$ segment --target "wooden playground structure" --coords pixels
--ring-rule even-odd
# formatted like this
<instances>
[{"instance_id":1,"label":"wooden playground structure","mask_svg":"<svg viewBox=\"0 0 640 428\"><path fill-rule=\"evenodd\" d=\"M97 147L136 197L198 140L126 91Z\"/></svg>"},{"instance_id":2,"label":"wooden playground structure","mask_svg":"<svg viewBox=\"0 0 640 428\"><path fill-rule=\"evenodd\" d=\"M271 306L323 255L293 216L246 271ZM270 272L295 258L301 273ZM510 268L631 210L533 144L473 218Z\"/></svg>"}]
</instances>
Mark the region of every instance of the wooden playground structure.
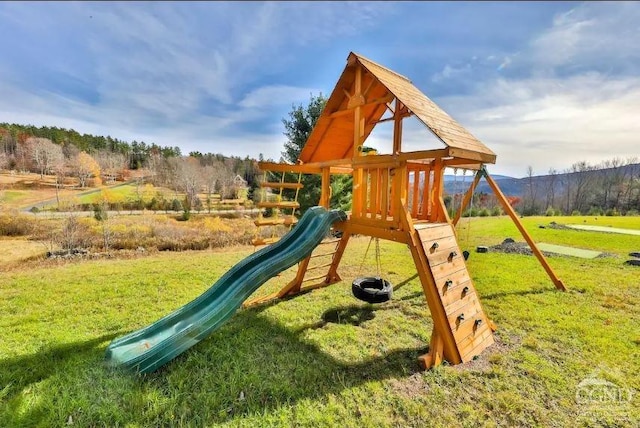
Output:
<instances>
[{"instance_id":1,"label":"wooden playground structure","mask_svg":"<svg viewBox=\"0 0 640 428\"><path fill-rule=\"evenodd\" d=\"M493 333L495 327L484 312L457 240L455 226L472 199L474 190L481 178L485 178L505 211L512 219L557 288L564 291L566 287L553 271L519 220L518 216L485 168L485 164L495 164L496 155L428 98L405 77L357 54L350 52L345 68L295 165L278 163L260 162L261 170L282 174L282 180L261 184L268 188L301 190L300 174L321 174L320 205L329 209L331 196L330 178L332 174L353 174L352 209L346 221L334 225L334 230L341 231L341 237L325 241L334 247L328 251L323 244L298 265L297 276L277 294L247 301L245 306L276 298L280 298L341 281L337 271L351 235L362 235L404 243L409 247L433 321L433 328L428 353L419 358L423 368L429 368L446 360L453 365L469 361L494 342ZM475 178L453 219L449 215L443 199L444 173L447 167L476 171ZM413 115L431 131L446 147L416 151L403 151L403 120ZM393 132L390 154L363 153L363 144L376 125L384 122L393 122ZM293 224L296 218L292 215L258 219L256 225ZM299 206L296 201L262 202L259 207L295 210ZM299 174L297 183L285 182L285 173ZM313 264L313 259L326 258L326 262ZM308 278L309 271L321 272Z\"/></svg>"}]
</instances>

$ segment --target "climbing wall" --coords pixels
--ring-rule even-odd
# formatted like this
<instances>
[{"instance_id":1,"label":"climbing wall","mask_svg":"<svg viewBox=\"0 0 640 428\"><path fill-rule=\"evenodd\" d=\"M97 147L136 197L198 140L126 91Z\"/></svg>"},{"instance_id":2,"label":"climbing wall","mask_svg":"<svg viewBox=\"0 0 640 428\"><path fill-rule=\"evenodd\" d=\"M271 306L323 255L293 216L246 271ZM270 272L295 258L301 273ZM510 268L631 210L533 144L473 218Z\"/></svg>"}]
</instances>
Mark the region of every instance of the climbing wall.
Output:
<instances>
[{"instance_id":1,"label":"climbing wall","mask_svg":"<svg viewBox=\"0 0 640 428\"><path fill-rule=\"evenodd\" d=\"M489 320L483 311L478 295L468 272L463 255L458 245L453 226L448 223L426 223L415 226L424 250L431 274L437 289L439 298L445 313L460 356L464 363L471 360L494 342L492 331Z\"/></svg>"}]
</instances>

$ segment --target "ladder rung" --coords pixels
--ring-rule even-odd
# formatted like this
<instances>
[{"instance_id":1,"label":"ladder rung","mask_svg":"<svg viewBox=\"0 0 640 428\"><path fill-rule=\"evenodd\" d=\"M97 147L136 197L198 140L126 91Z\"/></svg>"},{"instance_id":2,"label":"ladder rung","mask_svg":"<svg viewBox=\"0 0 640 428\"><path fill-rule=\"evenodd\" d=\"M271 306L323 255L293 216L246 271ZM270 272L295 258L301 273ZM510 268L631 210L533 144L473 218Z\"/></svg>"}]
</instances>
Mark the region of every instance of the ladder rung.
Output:
<instances>
[{"instance_id":1,"label":"ladder rung","mask_svg":"<svg viewBox=\"0 0 640 428\"><path fill-rule=\"evenodd\" d=\"M266 245L279 241L280 238L260 238L252 240L252 244L255 246Z\"/></svg>"},{"instance_id":2,"label":"ladder rung","mask_svg":"<svg viewBox=\"0 0 640 428\"><path fill-rule=\"evenodd\" d=\"M314 266L309 267L308 266L307 271L321 268L328 267L332 265L332 262L330 262L325 264Z\"/></svg>"},{"instance_id":3,"label":"ladder rung","mask_svg":"<svg viewBox=\"0 0 640 428\"><path fill-rule=\"evenodd\" d=\"M318 245L334 244L340 241L340 239L336 239L334 240L327 241L323 241Z\"/></svg>"},{"instance_id":4,"label":"ladder rung","mask_svg":"<svg viewBox=\"0 0 640 428\"><path fill-rule=\"evenodd\" d=\"M259 184L262 187L276 188L291 189L301 189L305 186L301 183L294 183L272 182L263 182Z\"/></svg>"},{"instance_id":5,"label":"ladder rung","mask_svg":"<svg viewBox=\"0 0 640 428\"><path fill-rule=\"evenodd\" d=\"M299 203L295 202L285 201L283 202L261 202L256 205L260 208L286 208L291 209L300 207Z\"/></svg>"},{"instance_id":6,"label":"ladder rung","mask_svg":"<svg viewBox=\"0 0 640 428\"><path fill-rule=\"evenodd\" d=\"M328 274L323 274L325 275L322 275L306 279L305 279L301 282L308 282L317 280L322 279L326 279L327 275Z\"/></svg>"},{"instance_id":7,"label":"ladder rung","mask_svg":"<svg viewBox=\"0 0 640 428\"><path fill-rule=\"evenodd\" d=\"M337 252L335 251L331 252L330 252L319 254L315 254L309 257L311 258L315 258L325 256L332 256Z\"/></svg>"},{"instance_id":8,"label":"ladder rung","mask_svg":"<svg viewBox=\"0 0 640 428\"><path fill-rule=\"evenodd\" d=\"M259 226L280 225L290 225L298 223L298 219L292 216L283 216L285 217L256 219L254 222L255 225L259 227Z\"/></svg>"}]
</instances>

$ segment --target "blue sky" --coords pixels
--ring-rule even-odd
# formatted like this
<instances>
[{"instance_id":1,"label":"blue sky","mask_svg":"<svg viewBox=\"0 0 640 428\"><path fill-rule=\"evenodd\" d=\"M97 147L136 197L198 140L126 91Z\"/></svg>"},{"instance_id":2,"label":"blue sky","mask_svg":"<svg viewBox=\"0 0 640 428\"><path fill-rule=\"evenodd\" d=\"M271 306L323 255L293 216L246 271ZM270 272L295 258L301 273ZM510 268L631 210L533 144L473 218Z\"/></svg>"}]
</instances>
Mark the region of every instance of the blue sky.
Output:
<instances>
[{"instance_id":1,"label":"blue sky","mask_svg":"<svg viewBox=\"0 0 640 428\"><path fill-rule=\"evenodd\" d=\"M180 147L185 154L192 150L230 155L279 158L284 142L282 121L293 104L307 103L310 94L330 93L342 70L349 52L355 51L410 78L412 82L499 155L490 172L523 177L529 164L537 174L545 174L551 167L561 170L582 159L594 163L607 158L640 156L640 25L640 3L518 2L156 2L134 3L124 2L0 2L0 121L73 128L80 132ZM441 147L419 123L409 121L405 128L406 150ZM383 150L389 145L390 130L380 128L367 143Z\"/></svg>"}]
</instances>

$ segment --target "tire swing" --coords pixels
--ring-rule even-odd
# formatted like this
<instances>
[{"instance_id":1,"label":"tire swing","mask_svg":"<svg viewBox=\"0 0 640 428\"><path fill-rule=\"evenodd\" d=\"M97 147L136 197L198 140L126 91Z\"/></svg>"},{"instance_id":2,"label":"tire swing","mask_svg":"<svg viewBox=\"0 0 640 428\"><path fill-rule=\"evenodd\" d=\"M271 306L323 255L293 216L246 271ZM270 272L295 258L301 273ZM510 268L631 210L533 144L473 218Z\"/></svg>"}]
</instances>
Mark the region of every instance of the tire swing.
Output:
<instances>
[{"instance_id":1,"label":"tire swing","mask_svg":"<svg viewBox=\"0 0 640 428\"><path fill-rule=\"evenodd\" d=\"M361 276L355 279L352 283L352 292L355 297L360 300L371 304L387 302L392 298L393 290L393 286L388 280L381 278L381 268L380 255L379 238L372 237L367 247L360 269L361 272L367 256L372 240L376 240L376 256L377 276L373 277L365 277Z\"/></svg>"}]
</instances>

